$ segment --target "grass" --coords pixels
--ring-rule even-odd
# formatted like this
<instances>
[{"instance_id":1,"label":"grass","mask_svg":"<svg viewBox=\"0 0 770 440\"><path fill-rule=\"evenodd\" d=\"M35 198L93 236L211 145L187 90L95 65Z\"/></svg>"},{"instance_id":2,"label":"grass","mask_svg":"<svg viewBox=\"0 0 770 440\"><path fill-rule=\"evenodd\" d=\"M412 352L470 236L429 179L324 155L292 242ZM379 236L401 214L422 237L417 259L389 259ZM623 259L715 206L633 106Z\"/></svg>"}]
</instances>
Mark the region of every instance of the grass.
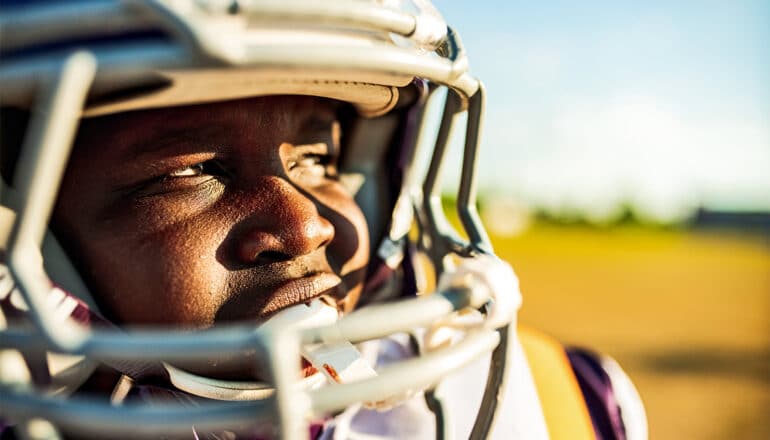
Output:
<instances>
[{"instance_id":1,"label":"grass","mask_svg":"<svg viewBox=\"0 0 770 440\"><path fill-rule=\"evenodd\" d=\"M630 225L607 229L547 224L536 224L523 235L511 238L492 236L497 253L512 264L520 278L524 301L519 321L550 333L566 343L591 347L615 357L635 382L646 405L652 439L770 439L770 341L770 244L767 237L648 228Z\"/></svg>"}]
</instances>

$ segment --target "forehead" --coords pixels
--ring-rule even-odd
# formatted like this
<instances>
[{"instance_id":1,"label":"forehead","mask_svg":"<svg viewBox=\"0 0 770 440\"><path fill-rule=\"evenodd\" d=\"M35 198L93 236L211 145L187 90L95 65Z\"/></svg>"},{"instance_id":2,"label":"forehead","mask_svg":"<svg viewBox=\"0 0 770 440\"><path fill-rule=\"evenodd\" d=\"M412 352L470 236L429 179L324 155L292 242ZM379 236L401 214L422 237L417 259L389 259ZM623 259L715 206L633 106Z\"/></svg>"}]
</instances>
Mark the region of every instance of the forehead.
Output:
<instances>
[{"instance_id":1,"label":"forehead","mask_svg":"<svg viewBox=\"0 0 770 440\"><path fill-rule=\"evenodd\" d=\"M191 140L213 136L257 136L263 139L292 136L300 132L319 128L334 121L343 103L329 99L306 96L267 96L240 100L166 108L150 109L83 119L78 136L78 144L108 146L116 154L134 152L139 145L143 149L162 146L167 142L187 139ZM146 143L152 139L152 146Z\"/></svg>"}]
</instances>

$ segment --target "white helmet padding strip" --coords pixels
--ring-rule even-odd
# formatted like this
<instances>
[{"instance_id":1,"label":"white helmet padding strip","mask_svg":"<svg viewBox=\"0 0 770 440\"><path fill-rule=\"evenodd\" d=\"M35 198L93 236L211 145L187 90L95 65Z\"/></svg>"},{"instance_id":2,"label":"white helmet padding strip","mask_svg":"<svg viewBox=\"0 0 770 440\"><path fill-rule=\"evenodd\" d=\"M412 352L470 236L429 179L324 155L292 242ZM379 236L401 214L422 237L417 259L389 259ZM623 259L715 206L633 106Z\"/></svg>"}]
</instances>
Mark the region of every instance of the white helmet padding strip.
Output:
<instances>
[{"instance_id":1,"label":"white helmet padding strip","mask_svg":"<svg viewBox=\"0 0 770 440\"><path fill-rule=\"evenodd\" d=\"M209 68L193 70L173 70L156 72L158 81L163 85L151 91L130 97L118 97L113 101L91 103L84 111L84 116L96 116L132 110L195 104L271 95L305 95L329 98L352 103L362 115L369 117L381 115L391 110L398 101L398 87L408 85L412 77L397 77L381 75L353 75L343 72L323 73L316 70L307 71L248 68L230 69Z\"/></svg>"}]
</instances>

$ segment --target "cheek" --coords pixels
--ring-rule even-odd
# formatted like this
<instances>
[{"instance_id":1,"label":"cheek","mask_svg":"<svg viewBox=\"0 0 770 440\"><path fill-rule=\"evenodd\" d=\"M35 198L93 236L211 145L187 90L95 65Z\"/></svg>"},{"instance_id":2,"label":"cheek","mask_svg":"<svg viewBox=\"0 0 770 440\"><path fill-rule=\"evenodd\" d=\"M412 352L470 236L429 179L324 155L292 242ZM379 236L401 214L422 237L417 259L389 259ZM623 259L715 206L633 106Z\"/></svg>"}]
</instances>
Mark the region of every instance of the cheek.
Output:
<instances>
[{"instance_id":1,"label":"cheek","mask_svg":"<svg viewBox=\"0 0 770 440\"><path fill-rule=\"evenodd\" d=\"M347 312L353 309L358 299L364 284L370 252L369 247L369 234L367 222L362 212L351 196L343 189L339 188L316 196L321 204L319 208L320 214L329 220L335 228L335 235L333 240L327 248L327 257L334 270L341 276L348 291L348 295L343 304Z\"/></svg>"},{"instance_id":2,"label":"cheek","mask_svg":"<svg viewBox=\"0 0 770 440\"><path fill-rule=\"evenodd\" d=\"M188 328L212 325L217 310L224 299L227 283L227 271L215 260L216 250L221 241L216 229L204 227L193 223L138 237L132 236L122 239L105 240L90 248L87 253L93 269L91 272L98 290L112 315L122 323L139 324L171 324Z\"/></svg>"},{"instance_id":3,"label":"cheek","mask_svg":"<svg viewBox=\"0 0 770 440\"><path fill-rule=\"evenodd\" d=\"M335 229L334 239L328 248L330 256L339 268L341 274L345 275L367 266L369 255L369 240L367 223L361 210L350 195L342 188L335 187L320 194L315 195L320 203L319 213L330 221Z\"/></svg>"},{"instance_id":4,"label":"cheek","mask_svg":"<svg viewBox=\"0 0 770 440\"><path fill-rule=\"evenodd\" d=\"M357 205L352 201L346 216L352 226L351 231L356 236L349 239L356 242L355 250L349 260L344 263L341 270L342 274L344 275L358 271L365 271L368 264L370 252L369 245L369 236L367 223L363 214Z\"/></svg>"}]
</instances>

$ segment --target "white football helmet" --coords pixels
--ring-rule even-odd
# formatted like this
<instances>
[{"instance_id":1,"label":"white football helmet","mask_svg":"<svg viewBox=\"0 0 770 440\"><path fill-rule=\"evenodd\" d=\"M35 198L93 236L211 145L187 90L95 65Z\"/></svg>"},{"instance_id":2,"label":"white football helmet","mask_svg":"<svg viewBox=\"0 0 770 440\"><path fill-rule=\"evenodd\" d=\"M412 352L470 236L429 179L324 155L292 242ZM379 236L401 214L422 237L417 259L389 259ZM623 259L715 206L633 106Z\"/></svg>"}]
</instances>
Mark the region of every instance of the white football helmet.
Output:
<instances>
[{"instance_id":1,"label":"white football helmet","mask_svg":"<svg viewBox=\"0 0 770 440\"><path fill-rule=\"evenodd\" d=\"M0 248L4 253L0 287L0 419L25 438L57 438L62 432L82 436L165 438L189 434L191 425L200 431L247 430L267 426L266 435L290 439L305 438L310 420L362 402L375 406L396 406L401 398L424 391L429 407L435 412L439 436L448 430L439 397L432 392L444 376L479 358L493 353L485 394L471 437L483 439L492 424L506 375L507 335L519 303L516 279L506 264L495 258L475 208L475 166L484 106L484 87L468 71L467 59L459 38L427 0L153 0L50 2L3 2L0 6L0 106L30 112L18 157L9 159L11 148L3 145L0 167L13 169L13 179L0 182ZM365 306L337 320L319 302L303 310L287 309L263 327L233 326L185 333L173 330L111 331L89 327L82 315L96 309L85 285L47 227L80 118L134 110L278 94L312 95L350 102L360 115L347 146L341 172L350 176L371 231L374 266L370 272ZM120 401L117 388L110 403L72 393L99 364L110 365L130 379L163 367L179 390L211 399L195 407L174 403L147 405ZM241 384L199 377L172 367L175 360L255 351L271 383ZM467 112L462 173L456 207L464 230L459 235L446 221L439 195L441 170L454 120ZM412 334L420 355L374 372L351 345L401 332ZM301 355L315 365L329 366L319 378L298 382ZM444 99L436 139L423 128L431 114L425 108ZM433 150L426 173L413 165L421 147ZM447 328L460 329L461 338L442 337ZM2 129L13 131L16 119L6 116Z\"/></svg>"}]
</instances>

